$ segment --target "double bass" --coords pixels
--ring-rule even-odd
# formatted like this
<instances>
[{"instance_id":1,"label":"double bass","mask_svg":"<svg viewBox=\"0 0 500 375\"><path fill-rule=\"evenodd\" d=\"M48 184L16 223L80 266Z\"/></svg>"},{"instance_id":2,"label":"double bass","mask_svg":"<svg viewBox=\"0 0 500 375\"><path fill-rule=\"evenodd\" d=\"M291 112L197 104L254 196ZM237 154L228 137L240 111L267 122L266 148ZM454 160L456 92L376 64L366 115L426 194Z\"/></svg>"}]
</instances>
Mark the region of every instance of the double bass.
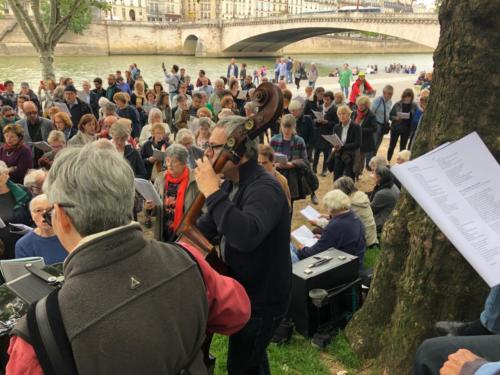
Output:
<instances>
[{"instance_id":1,"label":"double bass","mask_svg":"<svg viewBox=\"0 0 500 375\"><path fill-rule=\"evenodd\" d=\"M212 165L217 174L221 172L228 161L238 164L246 149L247 144L269 128L282 115L283 105L283 94L276 85L267 82L262 84L253 92L252 101L256 104L258 111L254 116L248 117L243 127L238 127L228 138L219 155ZM202 211L205 201L203 194L199 193L186 213L177 231L178 238L177 243L187 242L201 252L209 264L220 274L227 275L227 267L219 257L213 244L205 238L196 226L196 222ZM203 347L204 360L210 375L214 373L215 359L209 352L213 334L207 333L207 337Z\"/></svg>"}]
</instances>

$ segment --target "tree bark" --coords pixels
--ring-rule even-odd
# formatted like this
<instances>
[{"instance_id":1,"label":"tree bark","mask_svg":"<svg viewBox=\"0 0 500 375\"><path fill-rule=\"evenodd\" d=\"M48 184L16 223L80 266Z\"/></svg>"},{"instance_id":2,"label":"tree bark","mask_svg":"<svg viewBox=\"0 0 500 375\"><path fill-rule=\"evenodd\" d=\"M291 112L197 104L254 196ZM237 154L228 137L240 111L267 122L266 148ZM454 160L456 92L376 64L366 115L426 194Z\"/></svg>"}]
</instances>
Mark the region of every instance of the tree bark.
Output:
<instances>
[{"instance_id":1,"label":"tree bark","mask_svg":"<svg viewBox=\"0 0 500 375\"><path fill-rule=\"evenodd\" d=\"M53 63L54 61L54 50L53 50L49 48L45 48L40 51L40 61L42 69L42 76L44 80L51 79L55 79L55 72Z\"/></svg>"},{"instance_id":2,"label":"tree bark","mask_svg":"<svg viewBox=\"0 0 500 375\"><path fill-rule=\"evenodd\" d=\"M441 320L469 320L478 319L488 290L487 286L415 202L408 193L403 192L399 203L384 229L380 261L376 268L371 290L364 305L347 327L346 333L353 349L364 358L374 358L374 373L393 375L410 374L415 350L424 338L434 336L433 327L435 322ZM491 15L500 13L500 2L488 0L444 0L441 5L439 16L441 27L440 42L434 54L435 66L431 96L413 152L413 157L420 155L447 141L456 140L473 131L477 131L497 160L500 161L500 129L497 124L500 104L500 72L497 67L500 60L500 19Z\"/></svg>"}]
</instances>

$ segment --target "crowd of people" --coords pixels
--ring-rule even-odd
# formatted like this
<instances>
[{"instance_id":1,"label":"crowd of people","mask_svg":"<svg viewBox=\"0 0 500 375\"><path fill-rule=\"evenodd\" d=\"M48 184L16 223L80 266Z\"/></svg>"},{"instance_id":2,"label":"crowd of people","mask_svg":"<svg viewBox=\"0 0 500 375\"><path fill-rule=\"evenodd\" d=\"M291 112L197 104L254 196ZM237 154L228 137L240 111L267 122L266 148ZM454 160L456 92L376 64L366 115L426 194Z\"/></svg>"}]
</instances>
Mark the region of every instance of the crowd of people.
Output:
<instances>
[{"instance_id":1,"label":"crowd of people","mask_svg":"<svg viewBox=\"0 0 500 375\"><path fill-rule=\"evenodd\" d=\"M173 373L202 366L197 351L206 331L230 335L227 370L231 374L270 374L266 348L287 313L292 263L333 247L359 257L362 273L365 249L378 245L380 234L399 198L401 185L391 173L390 162L399 142L396 164L410 160L410 151L426 109L432 76L425 77L429 85L421 90L418 100L410 87L393 103L394 88L387 84L378 97L362 71L354 73L346 63L338 73L340 90L335 93L316 85L319 74L315 63L307 70L302 62L289 58L277 58L273 79L264 67L249 72L247 65L231 60L223 77L208 77L203 69L192 80L187 68L162 65L163 80L146 83L136 63L106 76L106 88L101 77L82 82L79 90L70 77L41 82L36 94L24 81L16 91L14 81L4 81L1 94L0 183L0 241L3 259L41 256L47 265L65 261L65 283L58 298L77 367L95 373L102 371L128 373L146 360ZM236 129L244 129L246 121L260 112L252 97L260 84L272 81L283 94L283 112L257 142L248 142L244 155L226 166L220 176L211 167ZM182 220L200 193L207 199L197 226L204 237L219 244L221 257L228 266L230 278L218 275L188 243L174 246ZM318 204L317 190L331 171L334 188L322 197L326 215L310 222L320 240L310 247L292 243L290 236L294 202L310 198L313 204ZM113 334L125 324L124 320L144 303L152 304L160 291L168 297L149 317L154 322L171 313L164 332L155 332L141 324L109 345L107 361L91 363L100 346L92 336L100 330ZM148 288L143 302L136 302L128 292L109 289L109 300L96 310L70 298L72 293L83 293L85 303L97 282L118 287L116 273L125 275ZM33 348L29 328L22 322L16 329L10 347L9 373L19 374L24 365L36 370L43 366ZM149 353L138 361L131 358L120 362L118 352L138 335L139 330L152 339ZM146 200L134 190L134 177L151 181L162 203ZM359 190L356 183L365 170L372 174L374 189L368 193ZM294 96L287 85L294 84L299 89L301 80L308 81L303 92ZM390 132L390 141L386 156L379 153L383 137ZM138 217L143 227L154 230L154 241L145 240ZM23 224L33 229L24 234L12 230L12 224ZM197 293L207 295L208 305L192 300ZM169 340L180 340L173 353L163 354L165 347L173 348ZM169 302L179 298L187 301L174 310ZM124 316L117 316L117 306L126 299ZM129 353L145 352L133 343ZM82 312L79 321L70 315L77 310ZM96 276L78 276L79 272L91 272ZM101 247L110 253L100 258ZM86 321L99 321L93 326L86 326ZM100 270L101 260L110 266ZM161 290L148 289L158 284ZM182 269L185 275L175 279Z\"/></svg>"}]
</instances>

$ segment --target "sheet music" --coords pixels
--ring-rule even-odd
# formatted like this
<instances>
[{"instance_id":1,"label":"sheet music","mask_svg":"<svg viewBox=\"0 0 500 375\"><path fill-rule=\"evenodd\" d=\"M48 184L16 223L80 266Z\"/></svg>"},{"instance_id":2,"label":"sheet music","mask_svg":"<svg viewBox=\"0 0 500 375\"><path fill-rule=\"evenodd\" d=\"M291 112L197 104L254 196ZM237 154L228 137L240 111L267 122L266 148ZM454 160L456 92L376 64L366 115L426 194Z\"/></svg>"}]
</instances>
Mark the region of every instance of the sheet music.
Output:
<instances>
[{"instance_id":1,"label":"sheet music","mask_svg":"<svg viewBox=\"0 0 500 375\"><path fill-rule=\"evenodd\" d=\"M135 178L134 181L135 188L144 199L148 201L152 201L157 207L162 204L161 198L151 182L151 181L139 178Z\"/></svg>"},{"instance_id":2,"label":"sheet music","mask_svg":"<svg viewBox=\"0 0 500 375\"><path fill-rule=\"evenodd\" d=\"M282 164L287 164L288 162L288 158L285 154L279 153L275 153L274 155L274 159L275 163Z\"/></svg>"},{"instance_id":3,"label":"sheet music","mask_svg":"<svg viewBox=\"0 0 500 375\"><path fill-rule=\"evenodd\" d=\"M39 141L41 142L36 142L32 143L35 148L39 149L43 152L46 153L52 151L52 148L48 143L44 141Z\"/></svg>"},{"instance_id":4,"label":"sheet music","mask_svg":"<svg viewBox=\"0 0 500 375\"><path fill-rule=\"evenodd\" d=\"M324 116L323 112L319 111L312 111L316 119L321 120L325 119L324 118Z\"/></svg>"},{"instance_id":5,"label":"sheet music","mask_svg":"<svg viewBox=\"0 0 500 375\"><path fill-rule=\"evenodd\" d=\"M312 206L308 205L308 206L300 211L301 214L308 220L316 220L320 218L321 214L315 209Z\"/></svg>"},{"instance_id":6,"label":"sheet music","mask_svg":"<svg viewBox=\"0 0 500 375\"><path fill-rule=\"evenodd\" d=\"M449 144L409 162L391 167L393 173L452 243L487 283L491 287L500 284L500 166L475 131L456 142Z\"/></svg>"},{"instance_id":7,"label":"sheet music","mask_svg":"<svg viewBox=\"0 0 500 375\"><path fill-rule=\"evenodd\" d=\"M156 149L154 149L153 152L153 156L157 161L161 161L162 162L166 157L166 152L161 151Z\"/></svg>"},{"instance_id":8,"label":"sheet music","mask_svg":"<svg viewBox=\"0 0 500 375\"><path fill-rule=\"evenodd\" d=\"M336 146L337 145L342 147L344 144L337 134L334 134L330 135L322 135L323 138L327 141L334 146Z\"/></svg>"},{"instance_id":9,"label":"sheet music","mask_svg":"<svg viewBox=\"0 0 500 375\"><path fill-rule=\"evenodd\" d=\"M247 96L248 90L241 90L238 92L237 99L243 100L246 100L247 98Z\"/></svg>"},{"instance_id":10,"label":"sheet music","mask_svg":"<svg viewBox=\"0 0 500 375\"><path fill-rule=\"evenodd\" d=\"M302 226L295 230L291 233L292 237L301 244L305 246L310 247L314 245L318 240L310 230L307 226L303 225Z\"/></svg>"}]
</instances>

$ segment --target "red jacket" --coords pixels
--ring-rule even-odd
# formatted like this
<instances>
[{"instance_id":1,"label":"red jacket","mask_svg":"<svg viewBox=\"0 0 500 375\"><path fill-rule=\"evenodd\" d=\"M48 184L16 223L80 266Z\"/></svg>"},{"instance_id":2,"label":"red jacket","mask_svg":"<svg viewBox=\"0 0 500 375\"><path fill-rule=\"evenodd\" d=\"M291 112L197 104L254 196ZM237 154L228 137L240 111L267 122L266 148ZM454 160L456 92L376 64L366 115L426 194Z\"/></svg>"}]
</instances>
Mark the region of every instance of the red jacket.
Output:
<instances>
[{"instance_id":1,"label":"red jacket","mask_svg":"<svg viewBox=\"0 0 500 375\"><path fill-rule=\"evenodd\" d=\"M356 102L357 97L366 93L369 93L375 90L372 87L368 82L369 81L364 80L364 92L361 92L360 87L362 81L359 78L353 83L349 99L349 104L353 106Z\"/></svg>"},{"instance_id":2,"label":"red jacket","mask_svg":"<svg viewBox=\"0 0 500 375\"><path fill-rule=\"evenodd\" d=\"M187 243L181 242L181 245L189 251L198 263L202 273L206 288L209 312L207 327L207 332L212 333L217 333L225 335L231 335L239 331L246 324L250 317L251 310L250 305L250 301L242 285L234 279L218 274L205 260L199 251ZM8 352L10 358L6 368L6 375L44 375L43 371L39 363L33 347L27 342L18 336L13 336L11 339Z\"/></svg>"}]
</instances>

